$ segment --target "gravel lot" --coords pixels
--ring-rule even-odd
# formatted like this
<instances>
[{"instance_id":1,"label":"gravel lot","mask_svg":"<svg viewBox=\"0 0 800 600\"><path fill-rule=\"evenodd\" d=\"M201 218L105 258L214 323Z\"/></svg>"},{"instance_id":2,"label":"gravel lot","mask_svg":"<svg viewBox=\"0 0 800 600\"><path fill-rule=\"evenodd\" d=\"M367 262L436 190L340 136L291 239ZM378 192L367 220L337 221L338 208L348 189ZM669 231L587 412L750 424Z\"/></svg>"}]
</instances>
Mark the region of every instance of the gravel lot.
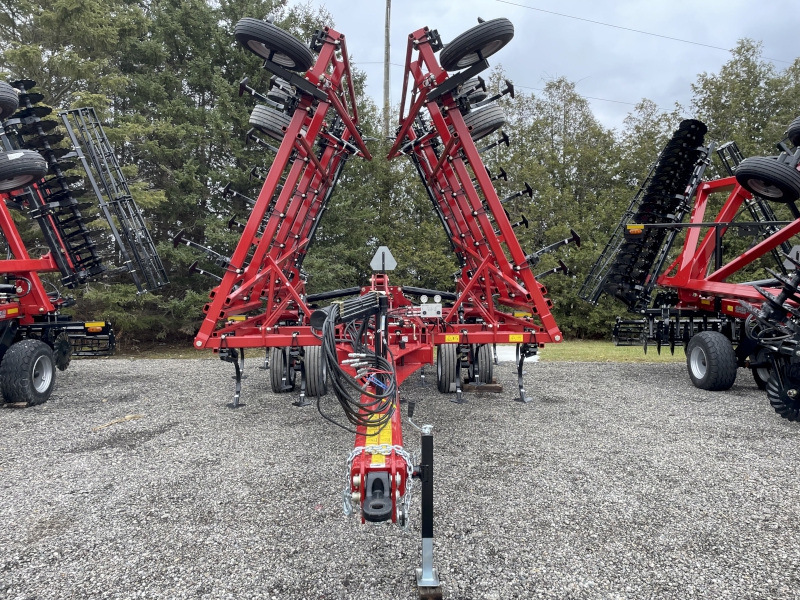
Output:
<instances>
[{"instance_id":1,"label":"gravel lot","mask_svg":"<svg viewBox=\"0 0 800 600\"><path fill-rule=\"evenodd\" d=\"M0 598L220 598L375 599L414 598L413 570L419 563L419 487L415 491L412 529L406 533L388 525L365 526L341 513L341 492L352 436L328 424L312 409L291 407L292 397L269 393L268 375L249 361L241 411L225 409L233 393L232 366L216 360L98 360L76 362L60 376L51 401L36 408L0 410ZM683 364L542 363L528 366L526 380L535 400L529 406L509 401L516 390L513 366L505 362L496 374L506 393L469 395L467 404L455 405L436 393L435 383L406 389L406 396L418 399L416 421L434 424L436 445L436 561L447 598L800 598L800 425L779 419L745 371L731 392L707 393L691 387ZM142 417L93 431L96 427L126 415ZM407 430L409 448L416 449L419 437Z\"/></svg>"}]
</instances>

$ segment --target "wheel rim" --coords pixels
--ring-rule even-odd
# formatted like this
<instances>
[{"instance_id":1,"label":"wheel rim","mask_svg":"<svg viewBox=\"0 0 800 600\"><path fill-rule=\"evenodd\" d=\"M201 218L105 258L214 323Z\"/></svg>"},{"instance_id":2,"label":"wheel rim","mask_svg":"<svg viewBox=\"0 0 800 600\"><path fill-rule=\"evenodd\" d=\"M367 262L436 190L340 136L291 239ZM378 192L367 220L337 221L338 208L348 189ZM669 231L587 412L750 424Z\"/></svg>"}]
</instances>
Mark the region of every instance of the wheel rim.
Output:
<instances>
[{"instance_id":1,"label":"wheel rim","mask_svg":"<svg viewBox=\"0 0 800 600\"><path fill-rule=\"evenodd\" d=\"M699 379L703 379L705 376L708 368L706 355L703 349L699 346L695 346L692 350L690 356L690 367L695 378Z\"/></svg>"},{"instance_id":2,"label":"wheel rim","mask_svg":"<svg viewBox=\"0 0 800 600\"><path fill-rule=\"evenodd\" d=\"M39 179L29 175L20 175L15 177L1 180L0 183L0 191L9 191L23 187Z\"/></svg>"},{"instance_id":3,"label":"wheel rim","mask_svg":"<svg viewBox=\"0 0 800 600\"><path fill-rule=\"evenodd\" d=\"M486 58L494 53L503 46L503 40L495 40L488 43L478 51L470 53L459 60L457 66L460 70L478 62L482 58L480 57Z\"/></svg>"},{"instance_id":4,"label":"wheel rim","mask_svg":"<svg viewBox=\"0 0 800 600\"><path fill-rule=\"evenodd\" d=\"M294 68L296 65L295 61L286 55L276 51L262 43L256 40L250 40L248 43L248 47L255 53L281 66L288 68Z\"/></svg>"},{"instance_id":5,"label":"wheel rim","mask_svg":"<svg viewBox=\"0 0 800 600\"><path fill-rule=\"evenodd\" d=\"M47 356L40 356L33 365L32 374L33 385L36 392L40 394L45 392L49 387L51 383L53 375L53 365L51 359Z\"/></svg>"},{"instance_id":6,"label":"wheel rim","mask_svg":"<svg viewBox=\"0 0 800 600\"><path fill-rule=\"evenodd\" d=\"M752 178L748 180L748 184L754 192L759 195L774 198L779 198L784 195L782 190L777 187L759 179Z\"/></svg>"}]
</instances>

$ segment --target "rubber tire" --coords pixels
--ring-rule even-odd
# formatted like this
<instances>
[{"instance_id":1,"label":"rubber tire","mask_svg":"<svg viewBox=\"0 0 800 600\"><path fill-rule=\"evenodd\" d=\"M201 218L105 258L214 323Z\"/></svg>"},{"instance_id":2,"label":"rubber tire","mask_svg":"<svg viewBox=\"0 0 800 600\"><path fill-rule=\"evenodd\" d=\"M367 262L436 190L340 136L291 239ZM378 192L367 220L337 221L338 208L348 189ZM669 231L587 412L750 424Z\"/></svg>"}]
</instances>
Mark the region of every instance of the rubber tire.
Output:
<instances>
[{"instance_id":1,"label":"rubber tire","mask_svg":"<svg viewBox=\"0 0 800 600\"><path fill-rule=\"evenodd\" d=\"M493 357L490 344L473 345L473 355L474 363L471 370L471 374L475 383L488 384L492 383L493 375Z\"/></svg>"},{"instance_id":2,"label":"rubber tire","mask_svg":"<svg viewBox=\"0 0 800 600\"><path fill-rule=\"evenodd\" d=\"M480 102L484 100L489 96L488 92L479 88L470 93L467 97L471 103L476 103ZM462 89L467 90L476 86L479 82L477 77L465 81L462 85Z\"/></svg>"},{"instance_id":3,"label":"rubber tire","mask_svg":"<svg viewBox=\"0 0 800 600\"><path fill-rule=\"evenodd\" d=\"M437 346L437 359L436 363L437 371L437 388L440 393L450 393L455 392L456 386L456 378L460 371L458 363L458 345L454 344L441 344Z\"/></svg>"},{"instance_id":4,"label":"rubber tire","mask_svg":"<svg viewBox=\"0 0 800 600\"><path fill-rule=\"evenodd\" d=\"M793 120L785 132L792 145L796 147L800 146L800 117Z\"/></svg>"},{"instance_id":5,"label":"rubber tire","mask_svg":"<svg viewBox=\"0 0 800 600\"><path fill-rule=\"evenodd\" d=\"M304 359L306 383L306 396L311 397L325 396L327 392L327 370L321 346L306 346L304 349Z\"/></svg>"},{"instance_id":6,"label":"rubber tire","mask_svg":"<svg viewBox=\"0 0 800 600\"><path fill-rule=\"evenodd\" d=\"M472 126L471 135L472 139L476 142L503 127L506 122L502 108L496 104L492 104L473 111L464 116L464 120L467 126Z\"/></svg>"},{"instance_id":7,"label":"rubber tire","mask_svg":"<svg viewBox=\"0 0 800 600\"><path fill-rule=\"evenodd\" d=\"M294 390L295 386L296 372L292 366L289 366L288 373L288 381L289 389L282 389L284 384L282 379L283 373L283 369L289 349L285 347L272 347L270 350L269 364L270 368L270 380L271 388L274 393L286 393Z\"/></svg>"},{"instance_id":8,"label":"rubber tire","mask_svg":"<svg viewBox=\"0 0 800 600\"><path fill-rule=\"evenodd\" d=\"M17 91L11 86L8 83L0 81L0 120L5 120L15 112L19 106L19 100Z\"/></svg>"},{"instance_id":9,"label":"rubber tire","mask_svg":"<svg viewBox=\"0 0 800 600\"><path fill-rule=\"evenodd\" d=\"M254 18L243 18L235 25L235 38L242 46L262 58L267 59L289 70L304 72L311 68L314 63L314 55L309 47L289 33L274 24Z\"/></svg>"},{"instance_id":10,"label":"rubber tire","mask_svg":"<svg viewBox=\"0 0 800 600\"><path fill-rule=\"evenodd\" d=\"M737 373L737 358L730 340L721 333L712 331L705 331L692 336L686 349L687 367L692 382L697 388L712 391L718 391L730 389L735 381ZM698 353L697 358L705 361L705 373L701 375L693 371L692 365L694 354Z\"/></svg>"},{"instance_id":11,"label":"rubber tire","mask_svg":"<svg viewBox=\"0 0 800 600\"><path fill-rule=\"evenodd\" d=\"M292 118L284 113L278 111L264 105L256 105L250 115L249 124L268 136L277 141L282 141L285 135L284 127L288 126Z\"/></svg>"},{"instance_id":12,"label":"rubber tire","mask_svg":"<svg viewBox=\"0 0 800 600\"><path fill-rule=\"evenodd\" d=\"M0 385L3 397L7 403L20 404L27 406L32 406L46 402L52 393L55 384L56 374L54 357L52 349L44 342L34 339L26 339L12 345L6 352L0 365ZM50 378L46 382L42 381L43 386L37 389L34 381L38 373Z\"/></svg>"},{"instance_id":13,"label":"rubber tire","mask_svg":"<svg viewBox=\"0 0 800 600\"><path fill-rule=\"evenodd\" d=\"M0 192L7 192L27 186L41 179L47 173L48 165L44 158L37 152L29 150L15 150L10 152L0 152Z\"/></svg>"},{"instance_id":14,"label":"rubber tire","mask_svg":"<svg viewBox=\"0 0 800 600\"><path fill-rule=\"evenodd\" d=\"M749 157L742 161L737 168L735 173L737 181L740 185L753 194L774 202L787 203L800 199L800 172L786 164L778 161L773 157ZM773 191L767 191L764 186L771 187Z\"/></svg>"},{"instance_id":15,"label":"rubber tire","mask_svg":"<svg viewBox=\"0 0 800 600\"><path fill-rule=\"evenodd\" d=\"M479 51L484 59L494 54L510 42L514 35L514 27L510 20L502 17L481 23L456 37L440 52L440 66L447 71L454 71L466 68L480 61Z\"/></svg>"},{"instance_id":16,"label":"rubber tire","mask_svg":"<svg viewBox=\"0 0 800 600\"><path fill-rule=\"evenodd\" d=\"M53 343L53 351L55 364L58 370L65 371L68 367L70 363L72 355L72 346L70 340L66 331L61 331L56 337Z\"/></svg>"}]
</instances>

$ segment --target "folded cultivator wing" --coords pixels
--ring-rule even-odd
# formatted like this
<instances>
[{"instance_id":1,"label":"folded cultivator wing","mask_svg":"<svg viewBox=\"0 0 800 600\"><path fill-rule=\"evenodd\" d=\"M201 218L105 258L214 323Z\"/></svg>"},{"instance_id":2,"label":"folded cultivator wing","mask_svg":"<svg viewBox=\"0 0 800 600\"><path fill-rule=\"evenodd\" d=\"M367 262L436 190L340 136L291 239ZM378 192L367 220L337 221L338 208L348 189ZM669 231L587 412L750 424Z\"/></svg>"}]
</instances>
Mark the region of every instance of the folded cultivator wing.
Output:
<instances>
[{"instance_id":1,"label":"folded cultivator wing","mask_svg":"<svg viewBox=\"0 0 800 600\"><path fill-rule=\"evenodd\" d=\"M642 319L618 319L612 336L617 344L655 343L660 351L662 345L685 345L691 382L702 389L723 390L732 387L739 367L749 368L779 414L789 420L800 420L800 370L793 367L800 336L799 258L790 243L800 231L800 210L795 203L800 197L800 117L789 126L785 139L778 143L779 156L743 158L734 141L721 145L716 153L731 176L706 182L702 178L716 144L702 145L707 127L697 120L684 121L662 153L582 287L580 296L595 304L604 292L617 298ZM715 193L727 196L712 222L706 216ZM670 253L679 232L684 234L683 247L676 256ZM742 237L752 239L748 248L736 239ZM651 293L657 285L661 290L653 300ZM792 218L779 221L776 212ZM752 279L761 270L767 277Z\"/></svg>"},{"instance_id":2,"label":"folded cultivator wing","mask_svg":"<svg viewBox=\"0 0 800 600\"><path fill-rule=\"evenodd\" d=\"M215 275L192 264L191 270L216 279L194 347L212 349L236 368L236 390L232 407L239 407L244 348L266 348L271 388L276 393L293 391L300 372L300 406L310 405L313 397L322 416L336 422L321 400L329 391L335 395L347 421L341 425L355 433L355 446L348 459L343 501L346 514L359 513L362 521L390 521L407 527L413 477L422 480L423 562L416 575L421 595L439 598L441 591L432 560L432 426L422 426L422 463L415 465L403 445L399 385L436 358L437 388L462 403L462 368L466 368L469 380L479 385L493 383L492 344L517 343L520 400L527 401L522 379L523 362L545 344L563 339L550 311L552 304L532 271L542 253L579 239L577 235L537 252L525 254L512 230L526 219L512 225L479 154L509 140L507 136L480 149L475 144L504 125L502 110L493 102L513 88L489 98L476 75L488 67L486 59L513 38L513 26L506 18L483 23L458 37L441 52L442 67L433 56L442 46L435 31L421 29L409 36L404 91L411 93L411 111L403 114L389 159L404 153L415 165L461 265L456 292L390 285L386 272L395 262L387 248L381 248L372 263L375 272L368 285L307 295L302 263L343 167L350 157L372 158L358 127L358 114L344 35L329 28L317 31L308 47L270 22L245 18L234 27L238 43L264 60L263 67L272 74L266 96L251 87L246 77L238 87L259 101L251 113L249 139L275 156L265 177L255 168L249 173L264 182L255 200L225 186L224 194L242 198L252 209L245 225L231 218L228 226L241 230L241 239L230 257L176 234L174 241L200 251L223 272ZM335 302L321 309L315 304L330 300ZM414 405L409 403L409 423Z\"/></svg>"},{"instance_id":3,"label":"folded cultivator wing","mask_svg":"<svg viewBox=\"0 0 800 600\"><path fill-rule=\"evenodd\" d=\"M43 95L32 90L34 81L22 80L8 84L0 81L0 118L3 128L0 137L0 223L8 257L0 262L0 272L5 280L0 286L0 383L5 402L24 406L44 402L51 394L55 379L55 368L66 370L72 356L98 356L114 353L114 335L110 325L102 321L82 323L59 313L74 301L62 296L58 290L47 292L38 273L58 272L65 287L74 288L88 281L118 273L130 273L140 293L164 285L167 279L141 214L131 196L101 125L91 108L57 112L58 120L44 119L53 113L53 108L40 105ZM111 245L122 253L125 263L114 271L107 269L101 250L96 232L89 229L89 214L98 207L94 202L78 202L88 191L75 185L86 181L90 183L113 238ZM37 222L49 252L40 258L31 258L10 211L19 211ZM59 126L67 132L67 137L58 131Z\"/></svg>"}]
</instances>

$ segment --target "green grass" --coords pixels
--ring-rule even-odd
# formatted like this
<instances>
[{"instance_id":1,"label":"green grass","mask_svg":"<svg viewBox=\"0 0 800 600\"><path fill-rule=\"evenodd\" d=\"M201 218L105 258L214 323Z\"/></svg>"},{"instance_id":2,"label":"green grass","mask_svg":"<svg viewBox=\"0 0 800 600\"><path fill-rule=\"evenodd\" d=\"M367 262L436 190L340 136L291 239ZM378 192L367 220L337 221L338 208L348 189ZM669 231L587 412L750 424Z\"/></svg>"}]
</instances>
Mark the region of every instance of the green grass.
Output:
<instances>
[{"instance_id":1,"label":"green grass","mask_svg":"<svg viewBox=\"0 0 800 600\"><path fill-rule=\"evenodd\" d=\"M677 347L673 356L667 346L662 347L660 356L654 344L649 346L646 355L641 346L614 346L611 341L584 340L568 340L558 344L548 344L540 351L541 361L546 362L560 362L567 361L590 362L625 362L642 363L685 362L685 355L682 347Z\"/></svg>"}]
</instances>

